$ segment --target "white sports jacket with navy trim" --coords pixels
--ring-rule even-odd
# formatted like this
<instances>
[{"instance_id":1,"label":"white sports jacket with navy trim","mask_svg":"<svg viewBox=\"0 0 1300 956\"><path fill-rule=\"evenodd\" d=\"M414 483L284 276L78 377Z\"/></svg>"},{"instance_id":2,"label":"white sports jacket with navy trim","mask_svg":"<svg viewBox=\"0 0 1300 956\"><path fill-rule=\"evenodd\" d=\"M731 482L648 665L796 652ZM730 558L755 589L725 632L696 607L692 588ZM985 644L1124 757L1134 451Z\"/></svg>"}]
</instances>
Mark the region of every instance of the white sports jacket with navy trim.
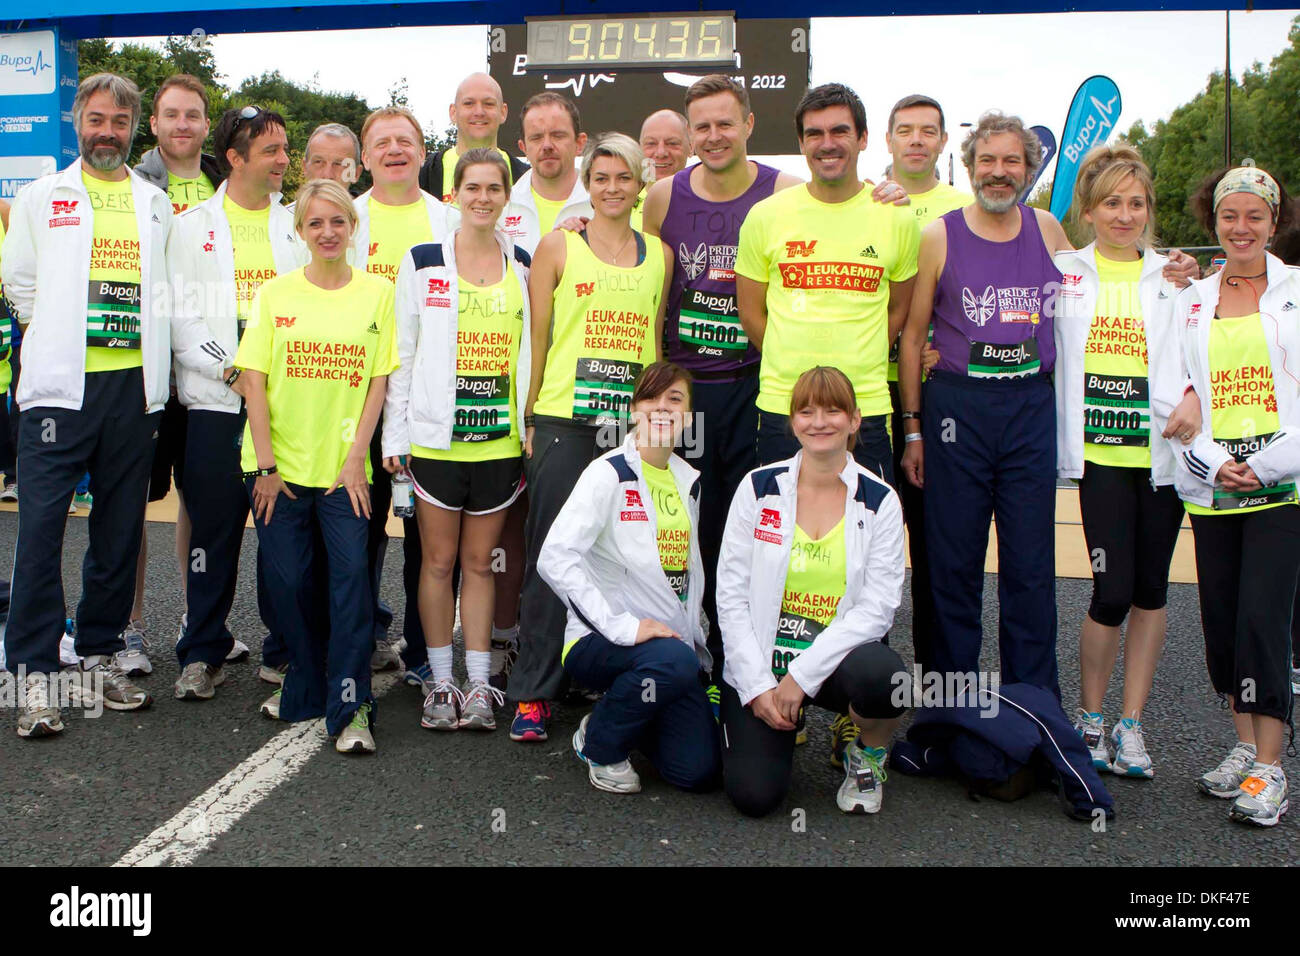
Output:
<instances>
[{"instance_id":1,"label":"white sports jacket with navy trim","mask_svg":"<svg viewBox=\"0 0 1300 956\"><path fill-rule=\"evenodd\" d=\"M730 507L717 570L717 610L724 648L724 677L745 704L777 685L772 660L796 521L797 483L803 452L799 452L794 458L754 470L741 482ZM818 635L812 645L790 664L788 671L808 696L814 696L851 650L862 644L878 641L889 631L901 599L905 568L902 508L894 490L848 455L840 477L848 489L845 501L846 588L831 624Z\"/></svg>"}]
</instances>

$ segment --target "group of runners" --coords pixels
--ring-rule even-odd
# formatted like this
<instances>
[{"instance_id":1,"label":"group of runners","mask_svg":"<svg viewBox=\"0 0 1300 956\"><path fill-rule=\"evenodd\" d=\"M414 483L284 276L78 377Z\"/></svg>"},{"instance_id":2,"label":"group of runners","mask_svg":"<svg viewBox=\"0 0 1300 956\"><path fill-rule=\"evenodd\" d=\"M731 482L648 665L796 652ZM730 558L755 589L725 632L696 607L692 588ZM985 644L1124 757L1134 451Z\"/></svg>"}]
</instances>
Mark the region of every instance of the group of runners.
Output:
<instances>
[{"instance_id":1,"label":"group of runners","mask_svg":"<svg viewBox=\"0 0 1300 956\"><path fill-rule=\"evenodd\" d=\"M4 665L23 682L17 732L27 739L64 731L54 676L71 672L77 698L125 712L149 706L143 528L145 503L179 492L176 546L185 593L174 698L208 701L247 648L227 627L249 511L256 527L262 680L278 685L261 712L286 722L323 717L341 752L374 752L372 671L399 668L424 701L409 714L431 730L491 730L508 699L512 741L546 741L554 700L595 701L572 740L594 787L618 794L640 790L633 750L682 790L724 789L744 814L766 815L784 801L807 705L833 711L831 761L844 772L836 803L845 812L877 812L912 671L887 641L905 584L904 521L910 530L913 649L922 673L975 674L981 668L983 567L991 519L998 524L1000 681L1058 691L1054 519L1058 477L1077 480L1095 591L1081 631L1079 729L1095 767L1142 779L1154 774L1140 721L1164 640L1168 570L1184 509L1191 512L1211 686L1231 702L1236 743L1198 783L1242 820L1271 826L1288 807L1281 755L1292 703L1291 640L1300 551L1300 309L1300 275L1266 249L1294 214L1280 182L1250 165L1214 174L1192 202L1227 261L1205 279L1189 255L1156 253L1153 178L1138 154L1121 143L1092 150L1077 176L1074 213L1095 241L1076 251L1055 218L1022 202L1043 157L1037 139L1016 116L987 112L959 145L973 193L939 182L935 167L949 140L941 104L922 94L903 97L887 117L891 178L875 186L857 174L868 133L862 101L841 83L810 88L793 117L808 182L747 158L755 118L744 86L721 74L698 79L682 106L646 116L638 135L584 132L576 104L555 92L536 94L517 113L523 164L498 144L509 114L498 85L483 73L464 79L450 108L456 145L427 157L420 122L402 106L375 109L359 131L322 124L303 146L304 185L288 207L280 201L291 152L284 117L255 105L227 111L210 131L206 90L193 76L170 76L155 92L150 123L159 145L127 169L143 103L131 79L100 73L82 81L73 106L81 157L21 190L7 216L0 275L24 353L16 386L20 507ZM69 500L87 471L94 501L76 616L65 616L60 559ZM402 622L378 597L390 504L404 523ZM1103 703L1126 622L1123 704L1108 733ZM465 679L456 681L452 645L458 615ZM350 195L362 167L374 186Z\"/></svg>"}]
</instances>

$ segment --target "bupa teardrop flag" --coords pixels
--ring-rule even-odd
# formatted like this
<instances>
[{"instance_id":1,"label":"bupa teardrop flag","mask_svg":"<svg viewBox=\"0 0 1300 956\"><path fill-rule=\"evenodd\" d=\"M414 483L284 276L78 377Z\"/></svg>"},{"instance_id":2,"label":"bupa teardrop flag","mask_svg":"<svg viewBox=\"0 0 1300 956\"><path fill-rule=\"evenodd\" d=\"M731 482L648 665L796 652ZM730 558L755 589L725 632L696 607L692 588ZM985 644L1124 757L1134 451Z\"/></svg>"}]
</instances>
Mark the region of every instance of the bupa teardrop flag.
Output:
<instances>
[{"instance_id":1,"label":"bupa teardrop flag","mask_svg":"<svg viewBox=\"0 0 1300 956\"><path fill-rule=\"evenodd\" d=\"M1113 80L1103 75L1094 75L1085 80L1080 86L1071 103L1060 142L1056 173L1053 183L1050 211L1059 220L1063 220L1071 205L1073 190L1079 166L1089 149L1111 136L1116 126L1121 110L1121 97L1117 86Z\"/></svg>"}]
</instances>

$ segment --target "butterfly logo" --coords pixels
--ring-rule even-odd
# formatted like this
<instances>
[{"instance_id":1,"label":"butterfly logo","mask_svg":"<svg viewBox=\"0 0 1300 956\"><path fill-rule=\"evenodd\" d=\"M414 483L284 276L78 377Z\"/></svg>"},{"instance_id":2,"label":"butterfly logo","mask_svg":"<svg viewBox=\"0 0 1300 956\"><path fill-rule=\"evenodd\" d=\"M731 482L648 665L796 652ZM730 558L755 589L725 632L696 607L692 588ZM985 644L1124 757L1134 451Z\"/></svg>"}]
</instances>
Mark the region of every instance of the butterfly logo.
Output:
<instances>
[{"instance_id":1,"label":"butterfly logo","mask_svg":"<svg viewBox=\"0 0 1300 956\"><path fill-rule=\"evenodd\" d=\"M962 300L963 308L967 318L979 327L983 328L995 313L996 294L994 289L990 284L978 298L968 287L963 287L962 294Z\"/></svg>"},{"instance_id":2,"label":"butterfly logo","mask_svg":"<svg viewBox=\"0 0 1300 956\"><path fill-rule=\"evenodd\" d=\"M697 246L693 253L687 249L686 245L682 242L679 246L678 254L680 263L687 276L688 281L696 279L703 274L707 257L707 244L703 243Z\"/></svg>"}]
</instances>

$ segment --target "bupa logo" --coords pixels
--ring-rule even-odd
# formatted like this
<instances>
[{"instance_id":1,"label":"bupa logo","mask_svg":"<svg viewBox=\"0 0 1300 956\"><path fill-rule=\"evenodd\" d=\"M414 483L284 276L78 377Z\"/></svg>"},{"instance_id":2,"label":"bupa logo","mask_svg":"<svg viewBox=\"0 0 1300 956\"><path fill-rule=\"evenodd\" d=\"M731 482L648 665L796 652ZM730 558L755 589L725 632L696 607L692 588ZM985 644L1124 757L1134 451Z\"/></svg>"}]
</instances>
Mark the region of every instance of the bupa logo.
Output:
<instances>
[{"instance_id":1,"label":"bupa logo","mask_svg":"<svg viewBox=\"0 0 1300 956\"><path fill-rule=\"evenodd\" d=\"M78 204L78 200L53 200L51 214L55 216L74 214Z\"/></svg>"},{"instance_id":2,"label":"bupa logo","mask_svg":"<svg viewBox=\"0 0 1300 956\"><path fill-rule=\"evenodd\" d=\"M805 241L801 240L792 240L785 243L787 257L808 257L812 255L815 249L818 240Z\"/></svg>"},{"instance_id":3,"label":"bupa logo","mask_svg":"<svg viewBox=\"0 0 1300 956\"><path fill-rule=\"evenodd\" d=\"M593 294L595 286L595 282L588 282L584 283L575 283L575 292L577 297L580 297Z\"/></svg>"},{"instance_id":4,"label":"bupa logo","mask_svg":"<svg viewBox=\"0 0 1300 956\"><path fill-rule=\"evenodd\" d=\"M274 318L275 327L280 328L282 327L289 328L293 327L296 321L296 316L281 316L277 315Z\"/></svg>"},{"instance_id":5,"label":"bupa logo","mask_svg":"<svg viewBox=\"0 0 1300 956\"><path fill-rule=\"evenodd\" d=\"M444 295L449 294L450 286L449 280L432 278L428 280L428 295Z\"/></svg>"},{"instance_id":6,"label":"bupa logo","mask_svg":"<svg viewBox=\"0 0 1300 956\"><path fill-rule=\"evenodd\" d=\"M375 257L379 244L378 242L371 242L369 245L368 257Z\"/></svg>"},{"instance_id":7,"label":"bupa logo","mask_svg":"<svg viewBox=\"0 0 1300 956\"><path fill-rule=\"evenodd\" d=\"M638 490L632 489L625 489L625 507L643 507L643 502Z\"/></svg>"},{"instance_id":8,"label":"bupa logo","mask_svg":"<svg viewBox=\"0 0 1300 956\"><path fill-rule=\"evenodd\" d=\"M781 529L781 520L779 511L765 508L761 510L759 527L771 527L777 529Z\"/></svg>"}]
</instances>

